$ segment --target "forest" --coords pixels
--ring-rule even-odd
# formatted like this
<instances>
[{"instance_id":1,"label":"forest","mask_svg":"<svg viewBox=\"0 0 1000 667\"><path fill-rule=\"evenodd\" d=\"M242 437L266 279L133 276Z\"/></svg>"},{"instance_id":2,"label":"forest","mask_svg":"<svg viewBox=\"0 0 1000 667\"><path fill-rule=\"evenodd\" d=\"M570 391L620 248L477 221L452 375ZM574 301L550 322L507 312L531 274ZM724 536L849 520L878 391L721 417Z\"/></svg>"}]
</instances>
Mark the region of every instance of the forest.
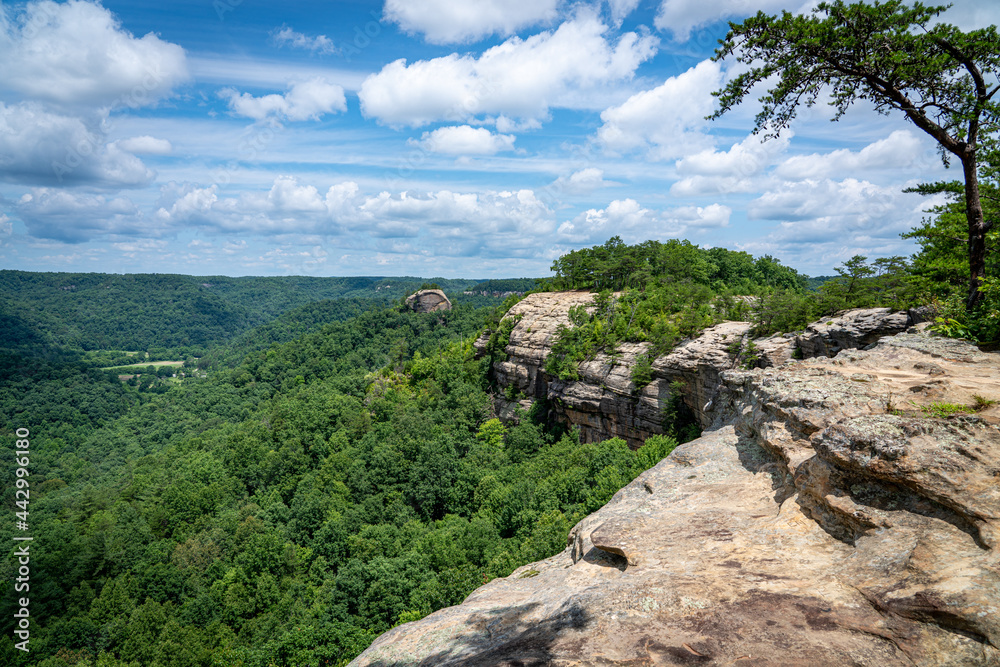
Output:
<instances>
[{"instance_id":1,"label":"forest","mask_svg":"<svg viewBox=\"0 0 1000 667\"><path fill-rule=\"evenodd\" d=\"M200 356L184 359L185 376L137 371L142 381L125 383L108 363L129 347L170 350L186 324L152 321L133 346L112 337L127 310L81 315L85 302L65 300L64 277L4 271L6 316L22 328L9 328L0 364L0 429L6 442L0 480L8 520L0 523L0 539L14 545L16 512L30 533L30 654L0 643L2 664L52 667L345 665L384 630L462 601L475 587L564 549L569 528L698 430L665 410L664 432L633 452L622 440L583 444L575 431L545 420L544 404L506 424L497 418L491 362L502 355L510 325L500 319L518 299L463 294L478 281L444 283L455 305L451 311L417 314L399 300L425 281L393 281L389 299L371 295L373 283L330 278L340 298L326 300L317 282L303 295L282 281L234 282L228 308L247 318L204 339ZM922 249L912 259L851 259L817 287L773 258L673 241L627 245L619 239L563 255L536 289L594 290L595 308L575 311L547 361L550 374L572 377L579 362L624 340L650 340L658 354L722 318L749 318L760 333L795 330L814 316L847 307L934 305L941 333L995 341L997 300L991 291L979 312L961 310L961 249L942 245L935 226L950 223L947 209L914 233ZM75 275L77 290L115 291L124 305L176 293L176 307L200 303L203 278ZM19 600L9 588L2 602L2 633L11 638ZM18 428L30 431L30 462L15 464L13 443ZM487 356L478 360L471 342L485 330L492 332ZM7 581L15 579L16 558L0 563ZM637 387L644 381L641 363L632 373ZM31 499L14 495L20 478ZM279 291L256 300L249 290ZM526 286L512 279L492 286Z\"/></svg>"},{"instance_id":2,"label":"forest","mask_svg":"<svg viewBox=\"0 0 1000 667\"><path fill-rule=\"evenodd\" d=\"M14 432L21 427L31 432L28 521L31 535L31 652L26 654L4 641L0 660L10 665L344 665L386 629L460 601L482 583L563 549L568 528L673 448L675 440L663 436L636 453L619 440L582 445L574 433L524 414L518 424L502 425L493 412L488 361L473 359L471 342L489 320L500 318L500 299L452 293L453 311L416 315L394 301L348 298L307 303L216 345L186 367L203 371L181 379L155 376L148 383L124 384L98 351L59 346L51 333L71 329L76 311L53 309L49 326L32 329L47 346L10 345L0 365L0 412L10 447L4 449L3 494L11 518L0 533L12 545L15 504ZM3 632L11 636L17 599L10 589L3 601ZM3 292L29 309L37 307L30 292ZM4 575L13 580L17 560L3 561ZM156 280L144 276L135 282L144 290Z\"/></svg>"}]
</instances>

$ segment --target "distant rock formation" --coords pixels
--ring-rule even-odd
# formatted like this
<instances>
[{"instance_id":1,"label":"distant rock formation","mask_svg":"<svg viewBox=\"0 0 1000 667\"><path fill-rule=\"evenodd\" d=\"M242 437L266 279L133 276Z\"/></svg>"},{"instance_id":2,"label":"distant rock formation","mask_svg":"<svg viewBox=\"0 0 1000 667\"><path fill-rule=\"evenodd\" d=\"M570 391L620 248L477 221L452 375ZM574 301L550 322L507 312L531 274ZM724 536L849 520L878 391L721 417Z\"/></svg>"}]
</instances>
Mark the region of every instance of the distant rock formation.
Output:
<instances>
[{"instance_id":1,"label":"distant rock formation","mask_svg":"<svg viewBox=\"0 0 1000 667\"><path fill-rule=\"evenodd\" d=\"M428 289L418 291L406 298L406 304L415 312L422 313L452 310L452 304L442 290L438 289Z\"/></svg>"},{"instance_id":2,"label":"distant rock formation","mask_svg":"<svg viewBox=\"0 0 1000 667\"><path fill-rule=\"evenodd\" d=\"M864 334L840 335L852 327L834 318L810 329L815 348L840 353L751 370L720 368L733 360L715 356L742 331L736 323L708 332L699 357L685 357L682 348L656 362L658 373L686 377L693 400L712 399L699 416L710 426L701 438L683 445L616 494L608 504L573 527L565 551L480 587L462 603L386 632L352 664L359 666L596 665L917 666L1000 664L1000 407L984 399L1000 399L1000 355L984 353L966 343L908 331L873 342ZM507 382L566 401L565 414L593 422L592 429L645 429L638 408L624 409L628 373L593 364L588 373L615 387L587 397L545 378L539 367L550 321L580 294L526 303L519 326L531 329L511 338L510 359L497 365ZM968 414L947 417L943 405L969 406Z\"/></svg>"}]
</instances>

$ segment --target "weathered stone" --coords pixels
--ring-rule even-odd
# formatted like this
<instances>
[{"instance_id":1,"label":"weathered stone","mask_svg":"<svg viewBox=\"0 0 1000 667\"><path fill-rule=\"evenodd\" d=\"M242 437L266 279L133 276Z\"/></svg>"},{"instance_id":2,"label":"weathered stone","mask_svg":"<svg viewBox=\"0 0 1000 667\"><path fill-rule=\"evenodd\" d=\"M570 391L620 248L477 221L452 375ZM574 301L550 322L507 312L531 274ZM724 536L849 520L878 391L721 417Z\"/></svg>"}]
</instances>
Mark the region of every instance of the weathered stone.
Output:
<instances>
[{"instance_id":1,"label":"weathered stone","mask_svg":"<svg viewBox=\"0 0 1000 667\"><path fill-rule=\"evenodd\" d=\"M713 427L644 473L571 530L566 550L477 589L465 602L387 632L355 661L354 665L811 665L1000 665L1000 407L992 405L974 414L941 419L928 416L936 400L973 405L975 395L1000 399L999 358L964 343L917 334L899 334L872 347L765 369L723 371L713 399ZM940 384L933 400L908 390L927 381L929 367Z\"/></svg>"},{"instance_id":2,"label":"weathered stone","mask_svg":"<svg viewBox=\"0 0 1000 667\"><path fill-rule=\"evenodd\" d=\"M790 334L780 334L764 338L758 338L753 341L757 349L758 366L763 368L780 366L795 358L795 352L798 348L796 337Z\"/></svg>"},{"instance_id":3,"label":"weathered stone","mask_svg":"<svg viewBox=\"0 0 1000 667\"><path fill-rule=\"evenodd\" d=\"M648 352L648 343L622 343L614 356L602 353L580 365L578 380L562 380L549 376L544 370L544 362L556 338L559 326L569 326L569 308L593 303L593 294L585 292L533 293L511 308L506 317L515 321L506 350L506 358L494 364L498 385L531 398L547 400L555 418L579 428L582 442L594 442L616 437L624 439L633 447L640 447L647 437L663 432L663 409L674 392L674 383L679 383L682 398L688 409L705 426L712 420L707 412L720 372L733 366L740 342L751 326L743 322L726 322L706 330L697 338L679 346L669 354L655 360L652 367L653 380L642 387L635 387L630 374L638 358ZM484 353L489 337L484 335L475 344Z\"/></svg>"},{"instance_id":4,"label":"weathered stone","mask_svg":"<svg viewBox=\"0 0 1000 667\"><path fill-rule=\"evenodd\" d=\"M824 356L833 357L842 350L861 348L876 342L883 337L903 332L913 323L906 312L894 312L888 307L850 310L809 325L797 339L804 358Z\"/></svg>"},{"instance_id":5,"label":"weathered stone","mask_svg":"<svg viewBox=\"0 0 1000 667\"><path fill-rule=\"evenodd\" d=\"M427 290L420 290L406 298L406 303L413 311L421 313L443 311L451 310L452 304L442 290L436 289L429 289Z\"/></svg>"}]
</instances>

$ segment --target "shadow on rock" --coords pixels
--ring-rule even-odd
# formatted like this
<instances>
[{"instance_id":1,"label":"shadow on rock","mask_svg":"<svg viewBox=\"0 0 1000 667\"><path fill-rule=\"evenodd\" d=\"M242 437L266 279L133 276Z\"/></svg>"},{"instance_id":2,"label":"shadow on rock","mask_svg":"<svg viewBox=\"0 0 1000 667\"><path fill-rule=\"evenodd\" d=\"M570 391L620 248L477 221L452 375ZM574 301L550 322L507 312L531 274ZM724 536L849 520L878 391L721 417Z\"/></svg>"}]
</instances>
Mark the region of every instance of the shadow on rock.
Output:
<instances>
[{"instance_id":1,"label":"shadow on rock","mask_svg":"<svg viewBox=\"0 0 1000 667\"><path fill-rule=\"evenodd\" d=\"M430 655L419 662L408 660L377 660L367 663L373 667L397 667L461 665L471 667L521 667L547 665L554 659L552 648L563 632L584 629L589 623L589 615L578 603L568 603L547 619L539 620L531 613L541 605L533 603L519 606L501 608L475 614L467 621L467 625L479 632L469 636L449 637L446 649Z\"/></svg>"}]
</instances>

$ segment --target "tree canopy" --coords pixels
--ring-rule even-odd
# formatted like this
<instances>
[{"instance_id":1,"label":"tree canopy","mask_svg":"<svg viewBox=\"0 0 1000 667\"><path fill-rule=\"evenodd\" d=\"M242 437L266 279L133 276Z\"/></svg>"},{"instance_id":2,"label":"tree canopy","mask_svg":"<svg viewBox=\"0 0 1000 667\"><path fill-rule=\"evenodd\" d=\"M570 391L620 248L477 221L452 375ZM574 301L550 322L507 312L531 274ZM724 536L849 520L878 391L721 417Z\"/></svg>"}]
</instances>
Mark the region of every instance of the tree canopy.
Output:
<instances>
[{"instance_id":1,"label":"tree canopy","mask_svg":"<svg viewBox=\"0 0 1000 667\"><path fill-rule=\"evenodd\" d=\"M840 0L820 3L810 15L795 15L786 11L777 17L761 12L739 24L732 22L730 31L716 52L716 61L731 56L750 67L716 93L721 105L713 117L719 117L743 101L757 84L778 78L760 100L764 106L756 118L755 131L775 136L790 125L801 105L812 106L827 89L838 120L856 100L871 101L879 113L902 112L909 121L937 140L945 161L955 156L962 164L969 261L969 292L967 307L974 308L981 298L980 285L986 269L986 236L995 221L985 218L980 199L980 150L1000 123L1000 109L995 98L999 89L997 74L1000 69L1000 38L995 25L967 32L945 23L933 22L948 7L926 6L916 1L912 6L900 1L846 4Z\"/></svg>"}]
</instances>

